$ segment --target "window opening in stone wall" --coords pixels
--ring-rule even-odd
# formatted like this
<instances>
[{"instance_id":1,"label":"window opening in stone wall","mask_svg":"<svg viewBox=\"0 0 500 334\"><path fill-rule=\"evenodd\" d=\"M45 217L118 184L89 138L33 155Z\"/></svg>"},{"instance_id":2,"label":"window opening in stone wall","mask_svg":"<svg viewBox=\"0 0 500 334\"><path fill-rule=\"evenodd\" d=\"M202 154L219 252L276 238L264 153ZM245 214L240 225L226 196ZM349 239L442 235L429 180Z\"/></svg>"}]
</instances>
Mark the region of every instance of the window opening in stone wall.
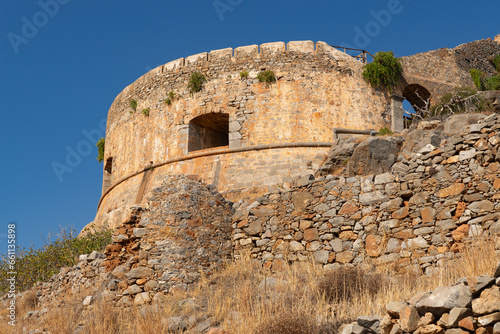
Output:
<instances>
[{"instance_id":1,"label":"window opening in stone wall","mask_svg":"<svg viewBox=\"0 0 500 334\"><path fill-rule=\"evenodd\" d=\"M112 169L113 157L109 157L106 161L106 163L104 169L104 170L110 174L112 173Z\"/></svg>"},{"instance_id":2,"label":"window opening in stone wall","mask_svg":"<svg viewBox=\"0 0 500 334\"><path fill-rule=\"evenodd\" d=\"M191 152L209 148L225 146L229 145L229 115L226 113L210 113L201 115L189 121L188 152Z\"/></svg>"},{"instance_id":3,"label":"window opening in stone wall","mask_svg":"<svg viewBox=\"0 0 500 334\"><path fill-rule=\"evenodd\" d=\"M430 109L430 101L431 95L429 91L424 87L420 85L416 84L409 84L403 91L403 96L405 99L403 103L403 108L405 111L404 115L405 123L405 128L408 128L411 124L411 120L415 117L416 113L421 115Z\"/></svg>"},{"instance_id":4,"label":"window opening in stone wall","mask_svg":"<svg viewBox=\"0 0 500 334\"><path fill-rule=\"evenodd\" d=\"M111 186L112 180L112 179L113 157L106 158L106 162L104 166L103 181L103 187L102 192L104 193Z\"/></svg>"}]
</instances>

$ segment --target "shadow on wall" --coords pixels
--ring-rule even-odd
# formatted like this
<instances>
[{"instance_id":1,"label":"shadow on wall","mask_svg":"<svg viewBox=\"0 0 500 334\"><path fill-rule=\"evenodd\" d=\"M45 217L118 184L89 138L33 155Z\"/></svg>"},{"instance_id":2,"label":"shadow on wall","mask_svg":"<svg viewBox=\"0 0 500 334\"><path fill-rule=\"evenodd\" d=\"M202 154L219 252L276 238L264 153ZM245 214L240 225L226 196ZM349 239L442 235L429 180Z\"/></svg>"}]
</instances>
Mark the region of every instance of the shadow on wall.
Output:
<instances>
[{"instance_id":1,"label":"shadow on wall","mask_svg":"<svg viewBox=\"0 0 500 334\"><path fill-rule=\"evenodd\" d=\"M225 113L212 113L200 115L189 122L188 152L191 152L209 148L225 146L229 146L229 114Z\"/></svg>"}]
</instances>

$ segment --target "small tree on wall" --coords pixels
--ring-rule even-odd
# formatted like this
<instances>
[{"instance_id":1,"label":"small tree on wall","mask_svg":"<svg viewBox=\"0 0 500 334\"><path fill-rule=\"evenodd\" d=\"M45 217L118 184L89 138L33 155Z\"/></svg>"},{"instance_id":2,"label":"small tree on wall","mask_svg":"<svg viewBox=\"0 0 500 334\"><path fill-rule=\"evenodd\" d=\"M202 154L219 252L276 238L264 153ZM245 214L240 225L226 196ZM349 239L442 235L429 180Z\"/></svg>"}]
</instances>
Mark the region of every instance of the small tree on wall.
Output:
<instances>
[{"instance_id":1,"label":"small tree on wall","mask_svg":"<svg viewBox=\"0 0 500 334\"><path fill-rule=\"evenodd\" d=\"M189 89L191 94L201 91L203 84L206 80L205 76L202 74L198 72L194 72L191 76L189 81L188 86Z\"/></svg>"},{"instance_id":2,"label":"small tree on wall","mask_svg":"<svg viewBox=\"0 0 500 334\"><path fill-rule=\"evenodd\" d=\"M394 55L393 51L385 52L380 51L375 54L373 62L365 65L364 70L362 74L364 79L376 88L381 87L385 87L391 93L393 89L398 84L402 73L402 67L400 61Z\"/></svg>"},{"instance_id":3,"label":"small tree on wall","mask_svg":"<svg viewBox=\"0 0 500 334\"><path fill-rule=\"evenodd\" d=\"M104 158L104 152L105 142L105 138L100 138L97 143L96 145L98 149L98 153L97 160L100 162L102 162Z\"/></svg>"}]
</instances>

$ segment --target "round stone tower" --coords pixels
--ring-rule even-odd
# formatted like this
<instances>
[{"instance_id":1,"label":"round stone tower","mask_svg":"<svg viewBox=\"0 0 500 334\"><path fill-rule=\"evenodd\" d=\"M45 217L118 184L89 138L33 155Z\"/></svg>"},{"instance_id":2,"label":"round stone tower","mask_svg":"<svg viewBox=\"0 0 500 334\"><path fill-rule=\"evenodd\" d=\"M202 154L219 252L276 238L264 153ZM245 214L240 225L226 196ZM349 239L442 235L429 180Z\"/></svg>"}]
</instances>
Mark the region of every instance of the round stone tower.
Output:
<instances>
[{"instance_id":1,"label":"round stone tower","mask_svg":"<svg viewBox=\"0 0 500 334\"><path fill-rule=\"evenodd\" d=\"M212 51L176 60L155 68L124 89L116 98L109 111L107 123L103 178L103 190L95 222L110 221L132 205L144 203L150 190L161 183L165 175L178 174L190 175L215 186L229 199L234 200L250 194L257 194L306 172L313 173L322 162L332 143L333 127L363 130L390 127L391 100L389 94L374 89L361 78L363 63L323 42L302 41L285 44L281 42ZM196 72L204 76L205 80L200 91L191 93L188 88L191 75ZM274 72L277 81L269 84L256 79L259 73L267 70ZM129 105L132 100L138 102L135 110Z\"/></svg>"}]
</instances>

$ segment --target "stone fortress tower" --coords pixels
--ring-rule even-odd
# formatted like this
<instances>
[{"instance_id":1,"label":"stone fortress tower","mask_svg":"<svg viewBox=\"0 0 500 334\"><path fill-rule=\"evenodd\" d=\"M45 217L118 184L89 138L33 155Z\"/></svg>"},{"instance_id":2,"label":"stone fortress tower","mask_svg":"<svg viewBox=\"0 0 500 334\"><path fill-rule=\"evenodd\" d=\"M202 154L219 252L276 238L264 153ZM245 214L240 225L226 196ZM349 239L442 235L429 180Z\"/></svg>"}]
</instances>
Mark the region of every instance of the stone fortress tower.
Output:
<instances>
[{"instance_id":1,"label":"stone fortress tower","mask_svg":"<svg viewBox=\"0 0 500 334\"><path fill-rule=\"evenodd\" d=\"M213 185L230 200L237 200L247 195L263 193L271 187L290 180L295 176L315 172L324 160L332 144L335 128L362 130L390 128L396 131L402 130L402 102L405 97L416 106L415 93L432 99L460 83L469 83L470 79L460 67L453 49L402 58L403 69L408 75L395 93L404 97L393 96L384 90L374 88L362 79L363 62L323 42L297 41L286 43L280 42L211 51L175 60L151 70L126 88L117 96L108 113L102 191L95 222L118 221L132 205L144 203L150 190L159 185L165 176L175 174L194 175L200 180ZM191 94L187 88L190 77L195 71L203 74L206 80L201 91ZM257 74L265 69L276 73L277 81L270 85L257 81ZM177 96L170 104L166 103L170 91ZM433 73L438 69L433 62L446 69L446 73ZM128 105L131 100L137 100L136 112ZM242 78L239 74L248 70L248 78ZM425 76L425 68L432 70L432 75Z\"/></svg>"}]
</instances>

